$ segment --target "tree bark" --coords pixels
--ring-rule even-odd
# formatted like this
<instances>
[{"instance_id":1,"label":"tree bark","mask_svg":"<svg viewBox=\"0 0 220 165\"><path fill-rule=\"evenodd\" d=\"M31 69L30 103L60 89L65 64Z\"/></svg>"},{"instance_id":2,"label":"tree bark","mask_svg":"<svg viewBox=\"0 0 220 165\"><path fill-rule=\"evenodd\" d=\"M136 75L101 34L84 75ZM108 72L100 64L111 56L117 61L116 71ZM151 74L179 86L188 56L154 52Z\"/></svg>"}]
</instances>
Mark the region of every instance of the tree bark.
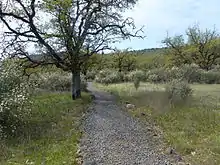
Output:
<instances>
[{"instance_id":1,"label":"tree bark","mask_svg":"<svg viewBox=\"0 0 220 165\"><path fill-rule=\"evenodd\" d=\"M74 100L80 98L81 98L81 84L80 71L73 71L72 74L72 79L71 84L72 88L71 86L72 98Z\"/></svg>"}]
</instances>

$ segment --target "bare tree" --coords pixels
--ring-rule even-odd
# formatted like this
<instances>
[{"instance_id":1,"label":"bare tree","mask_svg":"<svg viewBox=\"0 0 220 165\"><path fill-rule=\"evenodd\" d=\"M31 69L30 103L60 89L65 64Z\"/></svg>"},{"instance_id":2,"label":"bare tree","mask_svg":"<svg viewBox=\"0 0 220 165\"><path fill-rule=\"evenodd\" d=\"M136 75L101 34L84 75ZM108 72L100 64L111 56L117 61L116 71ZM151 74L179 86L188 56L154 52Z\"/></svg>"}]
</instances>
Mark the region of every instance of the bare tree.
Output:
<instances>
[{"instance_id":1,"label":"bare tree","mask_svg":"<svg viewBox=\"0 0 220 165\"><path fill-rule=\"evenodd\" d=\"M132 18L124 18L122 14L127 9L131 8L135 5L137 0L42 0L38 1L34 0L3 0L0 4L0 19L6 29L4 32L4 41L3 39L4 48L2 54L7 56L24 58L26 67L34 67L51 64L66 71L72 72L72 98L75 99L81 97L80 84L80 67L86 58L103 50L111 49L112 44L123 39L129 39L132 37L141 37L139 34L143 29L136 30L134 22ZM27 49L31 45L35 44L36 49L41 56L34 56Z\"/></svg>"}]
</instances>

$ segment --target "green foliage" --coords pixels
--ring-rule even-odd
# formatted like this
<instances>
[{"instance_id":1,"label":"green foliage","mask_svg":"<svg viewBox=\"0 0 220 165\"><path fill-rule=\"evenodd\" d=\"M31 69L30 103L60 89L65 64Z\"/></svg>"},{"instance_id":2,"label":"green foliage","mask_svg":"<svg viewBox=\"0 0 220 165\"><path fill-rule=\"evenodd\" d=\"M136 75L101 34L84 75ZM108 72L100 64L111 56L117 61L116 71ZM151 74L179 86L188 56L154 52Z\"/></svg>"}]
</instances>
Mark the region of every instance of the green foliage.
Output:
<instances>
[{"instance_id":1,"label":"green foliage","mask_svg":"<svg viewBox=\"0 0 220 165\"><path fill-rule=\"evenodd\" d=\"M136 56L135 54L128 51L129 50L125 50L123 51L116 51L113 55L113 67L120 72L126 72L126 71L128 72L134 70L136 68L136 64L137 60L136 61Z\"/></svg>"},{"instance_id":2,"label":"green foliage","mask_svg":"<svg viewBox=\"0 0 220 165\"><path fill-rule=\"evenodd\" d=\"M219 35L215 29L211 30L207 29L205 31L201 30L198 26L189 27L186 33L188 37L188 44L190 44L190 49L191 49L189 54L191 55L194 62L195 63L199 65L202 69L210 70L213 65L217 63L215 62L220 58L220 54L219 52L220 48L220 44Z\"/></svg>"},{"instance_id":3,"label":"green foliage","mask_svg":"<svg viewBox=\"0 0 220 165\"><path fill-rule=\"evenodd\" d=\"M86 57L83 59L83 63L81 65L81 73L87 76L87 73L92 71L94 70L98 70L102 69L104 61L101 55L98 55L96 54L90 57Z\"/></svg>"},{"instance_id":4,"label":"green foliage","mask_svg":"<svg viewBox=\"0 0 220 165\"><path fill-rule=\"evenodd\" d=\"M80 99L73 101L70 94L63 92L57 93L57 91L70 89L70 78L68 74L54 70L40 69L31 71L38 73L33 75L29 78L22 76L24 70L19 66L19 61L13 60L3 61L0 67L0 146L1 150L0 155L0 164L4 165L9 164L40 164L44 163L53 165L68 162L71 164L77 164L77 144L81 135L79 128L79 125L82 113L87 108L87 104L91 101L89 95L84 93L82 95L82 99ZM36 88L41 88L46 89L47 93L42 92L41 94ZM86 85L85 81L81 82ZM83 90L86 86L82 86Z\"/></svg>"},{"instance_id":5,"label":"green foliage","mask_svg":"<svg viewBox=\"0 0 220 165\"><path fill-rule=\"evenodd\" d=\"M174 66L179 66L183 64L190 64L191 62L191 60L188 53L187 54L186 45L183 36L184 35L177 35L171 38L171 37L164 38L166 39L161 42L163 43L169 48L165 50L165 55L172 55L172 58L170 59L172 64L176 65Z\"/></svg>"},{"instance_id":6,"label":"green foliage","mask_svg":"<svg viewBox=\"0 0 220 165\"><path fill-rule=\"evenodd\" d=\"M166 85L165 90L167 94L168 98L169 99L171 104L174 105L183 104L187 102L185 101L189 101L188 100L192 95L192 90L188 83L185 82L180 80L172 80L171 82Z\"/></svg>"},{"instance_id":7,"label":"green foliage","mask_svg":"<svg viewBox=\"0 0 220 165\"><path fill-rule=\"evenodd\" d=\"M91 100L89 94L85 93L82 93L82 98L77 100L72 100L70 94L64 92L62 93L45 93L35 96L31 97L32 103L31 107L32 111L29 117L25 117L24 119L28 124L23 125L20 131L20 136L15 137L11 139L7 139L4 141L0 141L1 152L0 153L0 165L13 164L17 164L21 165L26 164L41 164L54 165L65 164L65 162L68 164L77 164L77 145L81 136L80 127L82 116Z\"/></svg>"},{"instance_id":8,"label":"green foliage","mask_svg":"<svg viewBox=\"0 0 220 165\"><path fill-rule=\"evenodd\" d=\"M168 61L167 56L162 55L160 54L161 55L150 56L146 56L144 55L140 56L140 55L136 57L138 57L137 60L140 64L138 66L140 67L138 67L139 69L147 71L152 69L164 67L167 65L168 65Z\"/></svg>"},{"instance_id":9,"label":"green foliage","mask_svg":"<svg viewBox=\"0 0 220 165\"><path fill-rule=\"evenodd\" d=\"M90 1L84 0L80 1L70 0L41 0L37 1L33 0L31 1L18 1L14 3L10 3L10 7L8 9L8 1L4 1L0 3L0 19L4 26L9 31L10 35L1 35L4 39L1 44L2 44L3 55L9 57L23 57L23 61L27 62L27 66L36 67L40 65L44 65L53 64L64 71L75 73L75 83L79 83L80 79L79 75L81 70L85 76L87 71L91 68L94 63L93 59L97 62L92 56L96 54L110 49L112 43L118 42L122 39L135 38L142 38L142 29L137 29L133 20L125 17L124 12L134 7L137 1L138 0L132 0L126 1L122 0L112 1ZM75 88L72 92L73 99L80 97L80 90L78 89L79 85L72 86ZM36 52L34 54L27 51L27 44L31 44L31 43L35 45ZM13 29L11 26L10 22L18 22L25 26L19 27L22 29ZM133 59L126 62L126 66L129 71L133 69ZM40 21L39 14L43 17L47 17L46 21ZM22 32L20 34L19 30L28 28L28 31ZM66 82L60 89L66 88ZM28 22L23 16L27 16ZM57 88L58 86L53 87Z\"/></svg>"},{"instance_id":10,"label":"green foliage","mask_svg":"<svg viewBox=\"0 0 220 165\"><path fill-rule=\"evenodd\" d=\"M168 48L167 53L172 55L172 62L175 66L179 66L183 64L189 64L194 63L198 65L201 69L210 70L214 64L215 65L219 61L220 55L220 42L219 35L215 29L211 30L206 29L205 31L201 30L196 24L195 26L191 27L188 28L186 32L187 39L185 42L183 35L176 36L172 37L168 37L163 41L161 42L165 43Z\"/></svg>"},{"instance_id":11,"label":"green foliage","mask_svg":"<svg viewBox=\"0 0 220 165\"><path fill-rule=\"evenodd\" d=\"M197 107L177 107L166 113L155 117L157 122L165 132L165 139L168 144L174 146L177 152L178 152L189 162L194 165L206 165L210 164L217 165L220 163L220 156L219 147L220 143L218 133L216 133L220 131L219 123L220 117L219 113L213 110L209 109L204 109Z\"/></svg>"}]
</instances>

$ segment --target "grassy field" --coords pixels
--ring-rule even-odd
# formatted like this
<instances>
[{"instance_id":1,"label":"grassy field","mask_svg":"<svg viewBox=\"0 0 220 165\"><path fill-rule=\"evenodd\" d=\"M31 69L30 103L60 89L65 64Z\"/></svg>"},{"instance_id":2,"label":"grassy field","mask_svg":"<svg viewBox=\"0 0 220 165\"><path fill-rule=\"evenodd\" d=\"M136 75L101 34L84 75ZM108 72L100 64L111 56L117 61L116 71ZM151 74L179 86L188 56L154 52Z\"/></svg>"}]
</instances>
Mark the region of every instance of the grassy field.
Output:
<instances>
[{"instance_id":1,"label":"grassy field","mask_svg":"<svg viewBox=\"0 0 220 165\"><path fill-rule=\"evenodd\" d=\"M136 105L137 107L135 111L130 111L133 115L149 122L149 121L157 125L163 133L165 142L167 145L175 148L177 152L181 154L186 161L194 165L220 165L220 104L219 106L220 98L220 85L191 85L193 92L193 96L187 104L176 107L171 107L169 104L164 91L164 85L146 84L142 83L139 89L136 91L131 83L125 83L123 84L116 84L105 86L98 84L96 85L100 88L118 95L121 102L128 101Z\"/></svg>"},{"instance_id":2,"label":"grassy field","mask_svg":"<svg viewBox=\"0 0 220 165\"><path fill-rule=\"evenodd\" d=\"M85 111L90 100L89 94L83 92L82 99L77 100L73 101L69 93L52 93L50 94L42 94L33 98L32 112L30 118L26 119L28 124L22 128L20 136L6 141L0 141L0 164L3 165L11 164L14 165L38 165L42 164L51 165L65 165L63 164L72 165L77 164L76 158L77 156L77 144L81 136L80 126L80 122L82 115Z\"/></svg>"}]
</instances>

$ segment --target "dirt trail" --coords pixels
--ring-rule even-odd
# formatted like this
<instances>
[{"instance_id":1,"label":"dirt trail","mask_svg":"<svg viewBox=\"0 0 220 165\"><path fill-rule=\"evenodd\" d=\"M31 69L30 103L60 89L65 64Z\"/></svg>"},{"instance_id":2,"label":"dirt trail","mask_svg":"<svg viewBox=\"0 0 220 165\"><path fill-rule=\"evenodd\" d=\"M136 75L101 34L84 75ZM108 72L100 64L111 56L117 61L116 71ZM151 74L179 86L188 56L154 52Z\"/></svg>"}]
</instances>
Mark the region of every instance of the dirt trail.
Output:
<instances>
[{"instance_id":1,"label":"dirt trail","mask_svg":"<svg viewBox=\"0 0 220 165\"><path fill-rule=\"evenodd\" d=\"M110 94L105 92L99 91L93 87L91 83L89 83L88 88L92 93L95 97L94 103L85 118L84 128L85 134L82 140L81 145L81 150L83 154L84 165L148 165L169 165L168 157L162 154L159 154L159 145L155 143L156 141L151 131L147 131L147 125L142 123L135 119L130 116L117 105L114 97Z\"/></svg>"}]
</instances>

